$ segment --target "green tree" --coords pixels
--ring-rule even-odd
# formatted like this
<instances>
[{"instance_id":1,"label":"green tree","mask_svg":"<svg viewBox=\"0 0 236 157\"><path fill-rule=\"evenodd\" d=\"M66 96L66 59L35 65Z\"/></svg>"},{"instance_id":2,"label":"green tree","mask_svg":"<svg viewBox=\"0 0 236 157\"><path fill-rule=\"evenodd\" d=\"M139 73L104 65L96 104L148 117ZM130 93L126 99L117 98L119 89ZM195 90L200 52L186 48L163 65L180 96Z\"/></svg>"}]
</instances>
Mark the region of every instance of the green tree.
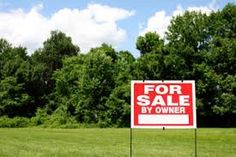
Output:
<instances>
[{"instance_id":1,"label":"green tree","mask_svg":"<svg viewBox=\"0 0 236 157\"><path fill-rule=\"evenodd\" d=\"M64 107L63 111L72 116L76 117L78 122L93 123L101 123L104 119L104 114L107 109L106 102L111 92L115 86L115 80L114 76L115 68L115 63L117 60L117 54L111 46L104 44L100 47L94 48L86 55L81 54L77 56L65 58L63 62L63 68L59 69L55 72L53 77L56 81L56 85L54 95L54 102L50 104L51 112L53 109ZM58 106L52 104L61 104Z\"/></svg>"},{"instance_id":2,"label":"green tree","mask_svg":"<svg viewBox=\"0 0 236 157\"><path fill-rule=\"evenodd\" d=\"M41 80L43 85L42 88L44 89L44 93L49 95L52 91L54 87L54 82L52 79L52 75L54 71L61 68L62 66L62 61L64 57L70 56L77 55L79 51L79 47L73 44L71 38L66 36L64 33L56 31L52 31L51 34L50 38L46 40L43 44L43 48L36 51L32 56L33 64L37 64L35 65L36 67L39 63L40 68L38 68L43 78ZM44 69L41 68L43 67Z\"/></svg>"},{"instance_id":3,"label":"green tree","mask_svg":"<svg viewBox=\"0 0 236 157\"><path fill-rule=\"evenodd\" d=\"M31 102L32 102L31 98L27 93L26 87L29 80L29 58L26 54L26 49L21 47L13 47L5 40L1 39L0 42L0 75L1 79L0 86L0 116L2 115L6 115L11 117L18 116L32 116L32 110L33 108Z\"/></svg>"},{"instance_id":4,"label":"green tree","mask_svg":"<svg viewBox=\"0 0 236 157\"><path fill-rule=\"evenodd\" d=\"M83 68L83 72L79 81L78 87L79 89L80 100L78 105L76 109L77 110L78 118L79 121L82 121L95 123L99 121L102 116L102 112L105 112L106 110L105 104L111 92L114 87L114 80L113 76L114 70L113 58L109 57L111 56L106 55L106 51L103 51L103 47L96 49L94 49L89 53L87 57Z\"/></svg>"},{"instance_id":5,"label":"green tree","mask_svg":"<svg viewBox=\"0 0 236 157\"><path fill-rule=\"evenodd\" d=\"M196 80L197 94L198 102L197 100L198 114L200 115L199 120L203 117L210 123L217 125L223 124L225 125L232 124L235 116L235 94L235 88L233 84L226 80L234 81L235 73L236 51L235 42L236 6L232 4L227 4L223 10L212 13L208 16L202 13L190 12L186 12L183 16L179 16L173 19L172 20L167 33L167 38L169 42L167 46L171 53L178 55L182 59L184 64L182 72L183 79L192 79ZM231 85L225 88L226 84L225 81Z\"/></svg>"},{"instance_id":6,"label":"green tree","mask_svg":"<svg viewBox=\"0 0 236 157\"><path fill-rule=\"evenodd\" d=\"M55 82L53 78L53 73L58 69L62 68L62 60L67 57L71 56L75 56L78 55L79 51L79 47L75 45L72 43L72 39L65 34L59 31L52 31L50 37L43 43L43 47L40 49L36 50L34 54L32 54L31 59L31 67L30 80L28 88L29 94L33 97L35 104L36 107L43 107L47 105L49 105L53 104L49 101L52 99L51 95L55 87Z\"/></svg>"},{"instance_id":7,"label":"green tree","mask_svg":"<svg viewBox=\"0 0 236 157\"><path fill-rule=\"evenodd\" d=\"M139 51L140 50L141 55L143 55L147 53L156 52L160 52L162 49L164 45L164 41L161 39L160 38L156 33L150 32L148 33L146 33L145 36L139 36L136 42L136 47Z\"/></svg>"},{"instance_id":8,"label":"green tree","mask_svg":"<svg viewBox=\"0 0 236 157\"><path fill-rule=\"evenodd\" d=\"M103 124L106 126L127 127L130 125L130 95L131 97L130 90L130 80L131 82L133 76L132 75L133 67L135 60L135 59L130 52L126 51L122 51L118 53L118 57L117 61L115 65L115 70L113 75L115 80L115 87L111 92L107 101L105 105L107 108L103 115L104 115Z\"/></svg>"},{"instance_id":9,"label":"green tree","mask_svg":"<svg viewBox=\"0 0 236 157\"><path fill-rule=\"evenodd\" d=\"M8 117L20 116L24 116L31 115L31 111L28 105L30 105L29 104L31 100L30 96L25 92L23 86L25 85L17 83L17 81L15 77L8 76L10 77L7 77L3 80L1 80L0 85L0 116L5 115L10 116Z\"/></svg>"}]
</instances>

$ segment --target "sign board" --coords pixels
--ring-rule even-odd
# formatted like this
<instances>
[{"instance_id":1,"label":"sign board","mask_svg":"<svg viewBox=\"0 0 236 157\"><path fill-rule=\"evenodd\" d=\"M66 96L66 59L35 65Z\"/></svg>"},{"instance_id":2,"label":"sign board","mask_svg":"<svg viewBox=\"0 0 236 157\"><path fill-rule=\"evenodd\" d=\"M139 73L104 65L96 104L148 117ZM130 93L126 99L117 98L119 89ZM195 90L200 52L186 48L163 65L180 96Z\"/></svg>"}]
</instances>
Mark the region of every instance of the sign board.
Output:
<instances>
[{"instance_id":1,"label":"sign board","mask_svg":"<svg viewBox=\"0 0 236 157\"><path fill-rule=\"evenodd\" d=\"M195 103L196 99L195 92L195 81L188 81L190 80L184 81L141 81L135 80L137 81L131 81L131 128L164 128L162 127L169 128L196 128L196 107Z\"/></svg>"}]
</instances>

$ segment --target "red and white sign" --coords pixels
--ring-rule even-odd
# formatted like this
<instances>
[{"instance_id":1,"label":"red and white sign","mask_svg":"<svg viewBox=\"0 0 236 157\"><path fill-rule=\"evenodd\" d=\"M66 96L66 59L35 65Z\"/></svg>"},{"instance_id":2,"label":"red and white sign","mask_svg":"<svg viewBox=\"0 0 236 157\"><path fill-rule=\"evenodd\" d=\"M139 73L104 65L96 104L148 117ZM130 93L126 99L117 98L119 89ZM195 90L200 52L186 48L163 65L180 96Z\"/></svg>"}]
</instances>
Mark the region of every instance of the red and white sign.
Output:
<instances>
[{"instance_id":1,"label":"red and white sign","mask_svg":"<svg viewBox=\"0 0 236 157\"><path fill-rule=\"evenodd\" d=\"M191 81L132 81L131 84L131 127L134 128L164 128L162 127L169 128L196 128L196 107L195 103L196 99L195 92L195 81Z\"/></svg>"}]
</instances>

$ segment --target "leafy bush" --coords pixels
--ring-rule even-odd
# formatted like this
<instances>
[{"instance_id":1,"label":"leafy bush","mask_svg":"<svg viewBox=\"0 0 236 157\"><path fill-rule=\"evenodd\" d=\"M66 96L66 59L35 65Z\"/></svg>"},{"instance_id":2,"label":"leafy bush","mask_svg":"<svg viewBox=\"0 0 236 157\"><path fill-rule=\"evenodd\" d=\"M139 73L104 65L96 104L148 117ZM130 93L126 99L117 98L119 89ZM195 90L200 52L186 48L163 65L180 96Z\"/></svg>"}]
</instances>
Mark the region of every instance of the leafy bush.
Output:
<instances>
[{"instance_id":1,"label":"leafy bush","mask_svg":"<svg viewBox=\"0 0 236 157\"><path fill-rule=\"evenodd\" d=\"M38 109L36 115L36 116L31 118L31 125L36 126L44 124L44 123L50 119L50 116L45 112L46 111L42 109Z\"/></svg>"},{"instance_id":2,"label":"leafy bush","mask_svg":"<svg viewBox=\"0 0 236 157\"><path fill-rule=\"evenodd\" d=\"M25 127L30 126L30 119L23 117L18 117L10 118L6 116L2 116L4 117L0 117L0 127L15 128L21 127Z\"/></svg>"}]
</instances>

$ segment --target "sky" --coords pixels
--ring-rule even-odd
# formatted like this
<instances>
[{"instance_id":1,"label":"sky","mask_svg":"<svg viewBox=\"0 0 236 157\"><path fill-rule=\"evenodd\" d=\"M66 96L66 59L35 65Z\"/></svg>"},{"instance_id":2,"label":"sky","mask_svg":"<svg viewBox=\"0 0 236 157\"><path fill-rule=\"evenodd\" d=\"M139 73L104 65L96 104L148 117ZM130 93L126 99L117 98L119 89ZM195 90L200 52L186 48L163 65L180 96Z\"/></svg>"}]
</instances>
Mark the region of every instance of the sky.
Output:
<instances>
[{"instance_id":1,"label":"sky","mask_svg":"<svg viewBox=\"0 0 236 157\"><path fill-rule=\"evenodd\" d=\"M183 12L187 10L192 11L200 11L207 14L221 9L228 3L232 3L236 4L236 0L16 0L0 0L0 38L4 38L6 39L15 46L22 46L27 48L29 55L42 46L44 41L50 36L50 31L55 30L59 30L65 33L72 38L73 43L79 46L82 53L88 52L90 48L98 46L103 43L107 43L113 46L117 51L124 50L129 50L135 57L139 56L139 53L135 46L136 40L138 36L143 35L147 32L156 32L163 38L165 38L165 33L172 17L183 14Z\"/></svg>"}]
</instances>

